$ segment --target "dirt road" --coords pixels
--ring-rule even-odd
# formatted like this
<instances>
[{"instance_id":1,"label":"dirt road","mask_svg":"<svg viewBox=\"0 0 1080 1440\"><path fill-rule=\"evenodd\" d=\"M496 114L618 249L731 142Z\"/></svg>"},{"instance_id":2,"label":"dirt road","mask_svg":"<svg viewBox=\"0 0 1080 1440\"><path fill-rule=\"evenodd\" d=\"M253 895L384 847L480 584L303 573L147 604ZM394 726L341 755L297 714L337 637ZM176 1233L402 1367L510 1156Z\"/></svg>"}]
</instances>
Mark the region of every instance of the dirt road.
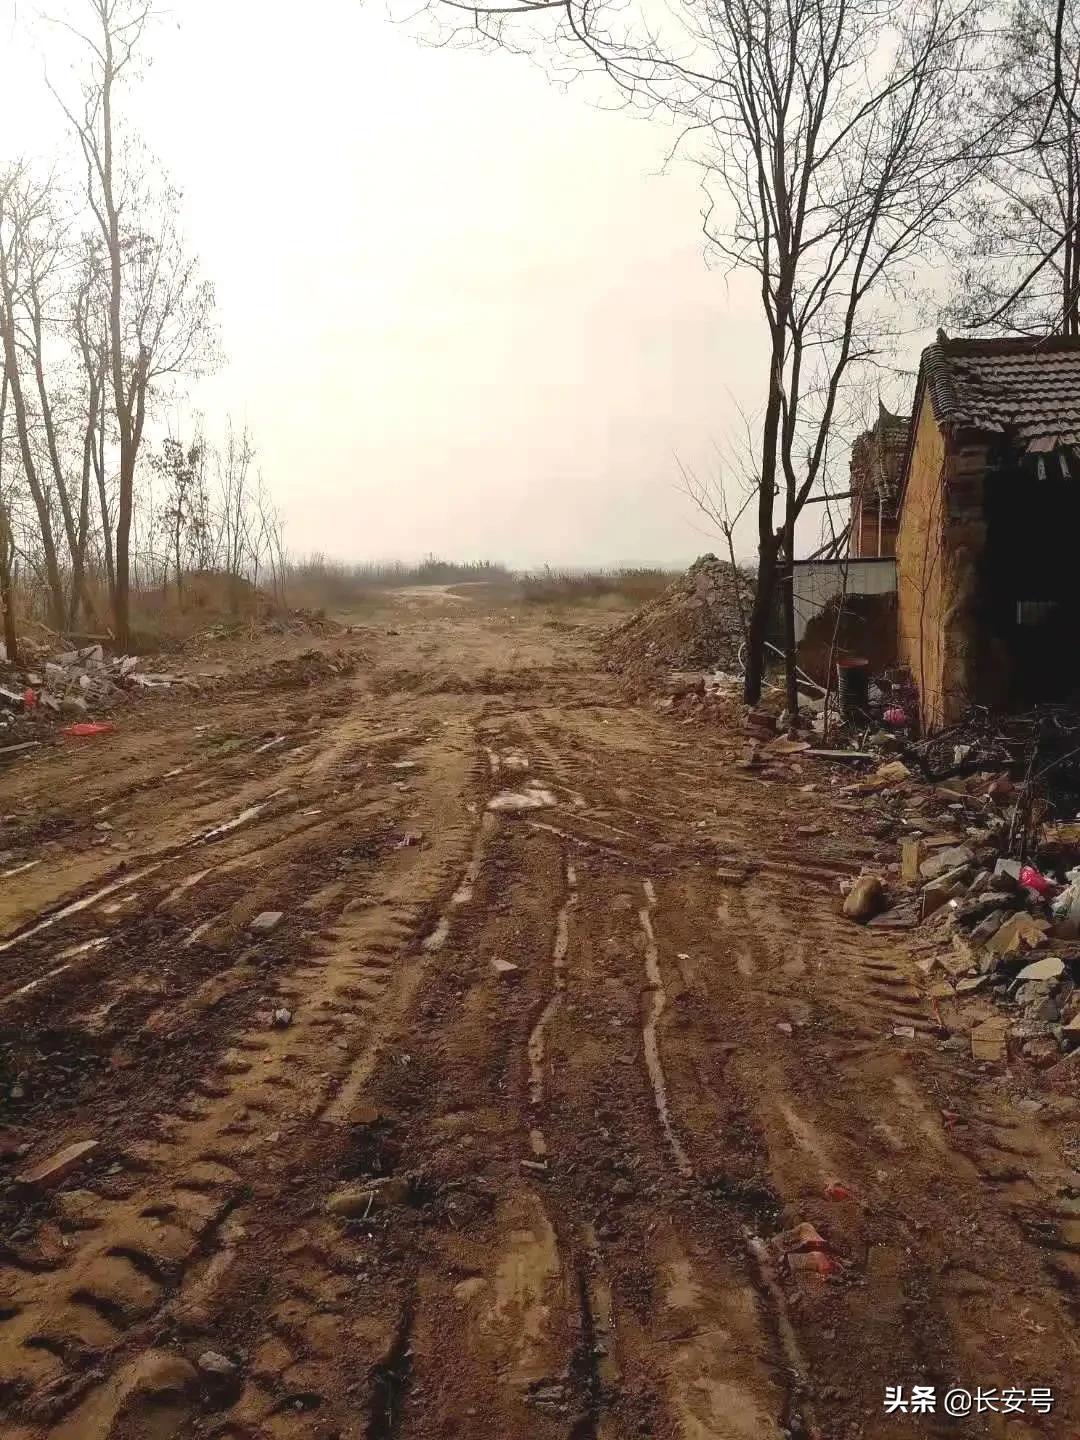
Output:
<instances>
[{"instance_id":1,"label":"dirt road","mask_svg":"<svg viewBox=\"0 0 1080 1440\"><path fill-rule=\"evenodd\" d=\"M334 644L357 660L350 675L290 665L205 705L155 701L125 713L117 735L40 753L4 773L0 1031L3 1105L0 1433L15 1440L512 1437L560 1440L748 1440L752 1437L1076 1436L1080 1206L1075 1099L942 1048L920 974L898 939L859 930L837 914L837 881L876 848L830 800L822 772L765 782L738 768L739 737L686 725L621 699L578 628L469 605L419 608ZM17 1178L76 1141L98 1141L56 1185ZM885 1412L885 1386L936 1386L936 1413ZM950 1387L997 1392L997 1410L950 1420L942 1408ZM1052 1390L1055 1409L1001 1413L1006 1388ZM773 1238L805 1222L822 1238L785 1258ZM490 811L490 800L532 784L533 809ZM281 911L276 929L252 929L256 916Z\"/></svg>"}]
</instances>

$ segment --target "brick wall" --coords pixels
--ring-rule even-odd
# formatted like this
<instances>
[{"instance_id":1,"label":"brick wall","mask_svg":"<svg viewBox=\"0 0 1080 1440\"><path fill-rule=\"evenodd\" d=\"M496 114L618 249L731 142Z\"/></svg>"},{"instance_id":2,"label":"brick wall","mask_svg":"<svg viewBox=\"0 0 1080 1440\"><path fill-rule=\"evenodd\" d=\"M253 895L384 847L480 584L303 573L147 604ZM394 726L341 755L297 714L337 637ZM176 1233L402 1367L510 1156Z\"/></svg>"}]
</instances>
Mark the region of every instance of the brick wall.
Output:
<instances>
[{"instance_id":1,"label":"brick wall","mask_svg":"<svg viewBox=\"0 0 1080 1440\"><path fill-rule=\"evenodd\" d=\"M918 414L913 419L916 431L897 537L898 641L899 662L910 669L921 698L924 726L931 726L941 705L942 673L940 622L943 609L942 589L943 489L945 462L945 441L934 419L930 401L925 395Z\"/></svg>"},{"instance_id":2,"label":"brick wall","mask_svg":"<svg viewBox=\"0 0 1080 1440\"><path fill-rule=\"evenodd\" d=\"M910 667L920 694L924 729L932 729L958 721L975 697L978 687L977 574L986 532L983 517L983 482L987 461L986 446L976 438L960 435L947 440L938 428L928 397L924 397L916 422L916 436L897 538L898 616L898 651L901 664Z\"/></svg>"}]
</instances>

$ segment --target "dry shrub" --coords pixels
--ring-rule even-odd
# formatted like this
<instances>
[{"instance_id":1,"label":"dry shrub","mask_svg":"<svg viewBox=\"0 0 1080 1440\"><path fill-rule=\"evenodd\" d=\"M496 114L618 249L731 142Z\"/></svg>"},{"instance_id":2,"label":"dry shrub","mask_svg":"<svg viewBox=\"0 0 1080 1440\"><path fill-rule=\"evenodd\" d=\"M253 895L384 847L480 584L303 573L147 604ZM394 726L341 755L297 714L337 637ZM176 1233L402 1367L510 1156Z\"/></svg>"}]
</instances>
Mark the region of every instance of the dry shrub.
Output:
<instances>
[{"instance_id":1,"label":"dry shrub","mask_svg":"<svg viewBox=\"0 0 1080 1440\"><path fill-rule=\"evenodd\" d=\"M523 601L532 604L571 604L611 597L618 598L634 605L641 605L661 594L672 580L672 573L658 568L636 567L582 572L546 567L543 573L524 577L521 584Z\"/></svg>"}]
</instances>

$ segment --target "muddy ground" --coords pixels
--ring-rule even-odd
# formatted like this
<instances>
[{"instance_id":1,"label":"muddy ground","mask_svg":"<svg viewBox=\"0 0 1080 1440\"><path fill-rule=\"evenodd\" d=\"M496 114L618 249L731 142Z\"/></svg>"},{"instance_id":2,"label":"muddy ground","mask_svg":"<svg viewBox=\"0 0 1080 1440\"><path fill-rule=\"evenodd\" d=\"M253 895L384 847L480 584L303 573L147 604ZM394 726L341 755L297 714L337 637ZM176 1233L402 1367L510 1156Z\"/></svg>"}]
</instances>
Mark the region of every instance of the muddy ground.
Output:
<instances>
[{"instance_id":1,"label":"muddy ground","mask_svg":"<svg viewBox=\"0 0 1080 1440\"><path fill-rule=\"evenodd\" d=\"M533 1437L537 1440L748 1440L752 1437L1076 1436L1080 1219L1076 1099L1066 1083L943 1049L924 981L899 937L860 930L838 914L837 884L878 846L809 766L777 781L738 768L744 741L628 702L598 664L584 617L492 609L477 594L428 603L413 594L354 634L320 640L337 669L293 660L312 639L285 635L235 660L241 680L206 699L156 697L123 712L115 734L35 751L3 772L0 902L0 1433L12 1440ZM99 1142L57 1185L18 1179L73 1141ZM936 1414L885 1413L885 1386L936 1386ZM949 1387L997 1392L997 1410L950 1420L941 1411ZM490 799L532 781L551 793L547 808L490 813ZM1052 1390L1055 1408L1001 1413L1006 1388ZM826 1245L782 1259L773 1238L804 1222ZM264 911L283 912L276 930L250 928ZM349 1216L325 1208L344 1190Z\"/></svg>"}]
</instances>

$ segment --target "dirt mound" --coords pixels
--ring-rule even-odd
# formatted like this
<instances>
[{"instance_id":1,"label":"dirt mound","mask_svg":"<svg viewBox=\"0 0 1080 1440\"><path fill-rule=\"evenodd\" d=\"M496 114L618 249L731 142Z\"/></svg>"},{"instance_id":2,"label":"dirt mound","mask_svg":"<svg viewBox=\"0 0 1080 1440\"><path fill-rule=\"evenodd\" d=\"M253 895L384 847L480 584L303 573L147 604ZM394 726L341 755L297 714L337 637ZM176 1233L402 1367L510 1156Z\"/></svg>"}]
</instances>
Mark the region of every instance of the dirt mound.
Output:
<instances>
[{"instance_id":1,"label":"dirt mound","mask_svg":"<svg viewBox=\"0 0 1080 1440\"><path fill-rule=\"evenodd\" d=\"M367 658L360 653L339 650L328 652L313 649L296 656L285 657L225 679L228 686L237 689L264 688L278 690L299 689L351 674L359 663Z\"/></svg>"},{"instance_id":2,"label":"dirt mound","mask_svg":"<svg viewBox=\"0 0 1080 1440\"><path fill-rule=\"evenodd\" d=\"M751 579L712 554L705 554L660 595L606 635L604 645L609 668L625 672L643 669L737 669L742 635L739 607L740 595L746 608L751 594Z\"/></svg>"}]
</instances>

